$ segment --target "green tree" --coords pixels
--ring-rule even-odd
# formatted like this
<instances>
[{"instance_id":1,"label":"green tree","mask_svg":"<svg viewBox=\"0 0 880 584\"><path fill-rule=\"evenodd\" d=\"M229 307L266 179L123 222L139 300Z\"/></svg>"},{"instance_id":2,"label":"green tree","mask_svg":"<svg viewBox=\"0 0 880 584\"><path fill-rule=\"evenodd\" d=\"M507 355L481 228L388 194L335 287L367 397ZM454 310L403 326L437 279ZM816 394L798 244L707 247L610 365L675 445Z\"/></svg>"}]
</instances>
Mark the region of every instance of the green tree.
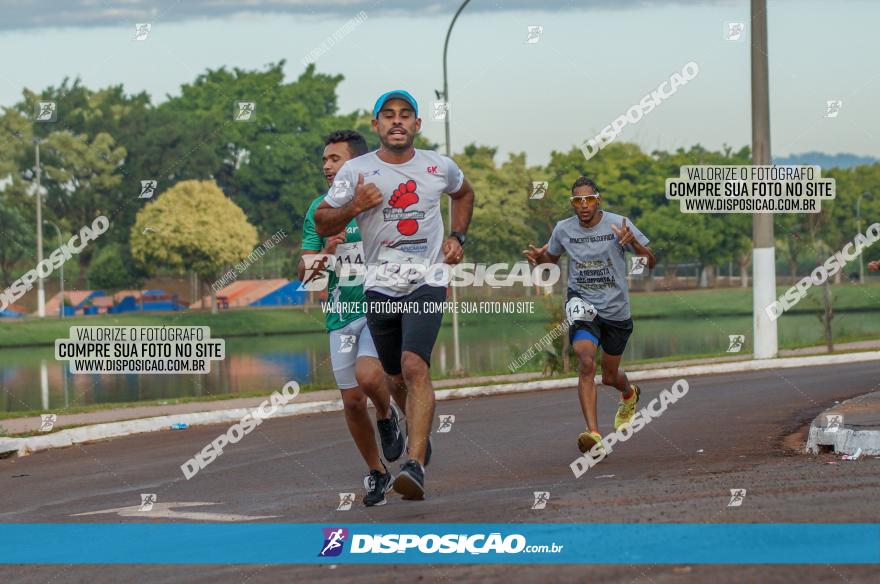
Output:
<instances>
[{"instance_id":1,"label":"green tree","mask_svg":"<svg viewBox=\"0 0 880 584\"><path fill-rule=\"evenodd\" d=\"M2 243L0 247L0 272L4 283L9 284L13 279L13 271L16 264L23 258L32 252L35 239L34 227L32 222L18 202L15 202L10 194L0 192L0 239Z\"/></svg>"},{"instance_id":2,"label":"green tree","mask_svg":"<svg viewBox=\"0 0 880 584\"><path fill-rule=\"evenodd\" d=\"M78 79L65 78L59 86L50 86L38 93L25 89L21 101L15 105L15 109L27 122L30 132L46 142L53 133L68 132L89 145L95 145L95 156L106 157L111 153L102 150L101 140L89 141L105 133L113 138L114 148L121 148L123 157L115 169L122 181L112 193L113 225L117 227L103 236L103 241L117 241L128 245L128 231L140 206L136 197L140 190L139 180L146 177L135 174L130 158L144 149L141 138L148 124L148 118L153 111L148 94L144 92L127 96L122 85L117 85L95 90L88 88ZM45 124L33 122L34 103L40 100L54 101L57 105L58 122ZM31 145L27 162L20 168L28 168L33 165L33 149ZM57 222L67 225L63 216L55 216ZM44 145L43 160L47 156ZM90 250L82 260L89 258Z\"/></svg>"},{"instance_id":3,"label":"green tree","mask_svg":"<svg viewBox=\"0 0 880 584\"><path fill-rule=\"evenodd\" d=\"M59 86L50 86L38 93L25 89L22 93L22 100L14 106L18 111L30 118L34 110L34 104L38 101L54 101L57 105L57 124L37 124L36 134L44 138L54 131L65 130L78 134L96 135L100 133L108 133L124 143L133 134L141 132L146 124L146 117L150 107L150 97L144 92L133 95L126 95L122 84L97 90L92 90L83 85L80 79L64 78Z\"/></svg>"},{"instance_id":4,"label":"green tree","mask_svg":"<svg viewBox=\"0 0 880 584\"><path fill-rule=\"evenodd\" d=\"M659 188L655 203L674 207L678 213L678 221L684 229L677 240L665 242L667 246L674 246L686 255L696 260L700 265L700 286L704 287L715 281L718 264L737 256L742 270L746 269L751 259L744 259L745 233L746 223L750 223L750 216L739 214L684 214L679 211L676 204L665 199L665 179L679 176L681 165L738 165L750 163L750 150L745 147L737 151L727 146L720 151L710 151L697 144L686 150L681 148L671 153L660 151L654 153L663 183ZM748 235L750 240L750 227Z\"/></svg>"},{"instance_id":5,"label":"green tree","mask_svg":"<svg viewBox=\"0 0 880 584\"><path fill-rule=\"evenodd\" d=\"M229 266L248 256L258 242L257 231L248 221L242 209L227 197L214 181L187 180L176 184L139 212L130 235L132 257L152 272L163 266L181 273L195 272L204 284L216 279ZM212 311L216 311L215 295L212 290Z\"/></svg>"},{"instance_id":6,"label":"green tree","mask_svg":"<svg viewBox=\"0 0 880 584\"><path fill-rule=\"evenodd\" d=\"M525 162L525 154L511 154L507 162L496 168L494 160L496 149L484 146L469 145L456 160L475 191L474 210L466 248L471 261L491 263L500 262L515 262L523 260L521 250L535 238L534 230L527 224L531 213L529 206L530 178Z\"/></svg>"},{"instance_id":7,"label":"green tree","mask_svg":"<svg viewBox=\"0 0 880 584\"><path fill-rule=\"evenodd\" d=\"M804 213L786 213L774 215L774 230L776 249L785 260L787 264L790 284L794 285L797 280L798 263L805 253L805 248L812 248L812 240L809 236L809 215Z\"/></svg>"},{"instance_id":8,"label":"green tree","mask_svg":"<svg viewBox=\"0 0 880 584\"><path fill-rule=\"evenodd\" d=\"M832 201L822 201L823 212L829 211L828 222L820 229L820 238L834 251L839 250L847 243L852 241L857 233L864 233L868 226L880 220L880 163L864 165L848 169L833 169L823 172L823 176L836 179L836 198ZM863 263L880 257L880 246L874 245L864 250ZM858 260L855 260L838 273L837 282L847 273L858 272ZM861 218L861 227L858 221L856 211L858 205Z\"/></svg>"},{"instance_id":9,"label":"green tree","mask_svg":"<svg viewBox=\"0 0 880 584\"><path fill-rule=\"evenodd\" d=\"M213 179L266 235L283 228L299 230L305 212L313 197L327 189L321 169L322 137L336 126L336 88L343 76L318 74L311 65L294 81L285 81L282 60L261 71L221 68L203 73L193 83L182 85L180 94L159 105L148 119L146 128L130 161L132 180L153 178L159 181L158 194L177 181ZM233 121L235 103L244 101L256 103L252 121Z\"/></svg>"},{"instance_id":10,"label":"green tree","mask_svg":"<svg viewBox=\"0 0 880 584\"><path fill-rule=\"evenodd\" d=\"M10 283L13 279L13 271L17 263L33 252L35 241L34 211L26 194L31 183L26 179L28 155L32 156L32 136L30 123L27 118L12 108L5 108L0 116L0 186L0 249L0 275L5 283Z\"/></svg>"},{"instance_id":11,"label":"green tree","mask_svg":"<svg viewBox=\"0 0 880 584\"><path fill-rule=\"evenodd\" d=\"M123 147L117 147L112 137L105 133L98 134L90 143L85 134L76 136L67 130L50 134L41 148L41 161L45 179L41 182L47 191L44 203L56 221L71 232L77 232L84 226L91 225L97 216L104 214L113 221L113 212L121 202L118 187L123 182L119 168L127 154ZM92 247L87 247L77 256L83 274L93 252Z\"/></svg>"},{"instance_id":12,"label":"green tree","mask_svg":"<svg viewBox=\"0 0 880 584\"><path fill-rule=\"evenodd\" d=\"M112 242L98 249L87 271L88 286L93 289L116 290L135 288L140 288L147 276L146 271L132 258L129 248L117 242Z\"/></svg>"},{"instance_id":13,"label":"green tree","mask_svg":"<svg viewBox=\"0 0 880 584\"><path fill-rule=\"evenodd\" d=\"M20 182L22 178L21 174L33 164L33 131L32 124L28 118L13 108L4 108L0 118L0 177L7 177L11 180ZM9 185L5 185L2 190L9 191Z\"/></svg>"}]
</instances>

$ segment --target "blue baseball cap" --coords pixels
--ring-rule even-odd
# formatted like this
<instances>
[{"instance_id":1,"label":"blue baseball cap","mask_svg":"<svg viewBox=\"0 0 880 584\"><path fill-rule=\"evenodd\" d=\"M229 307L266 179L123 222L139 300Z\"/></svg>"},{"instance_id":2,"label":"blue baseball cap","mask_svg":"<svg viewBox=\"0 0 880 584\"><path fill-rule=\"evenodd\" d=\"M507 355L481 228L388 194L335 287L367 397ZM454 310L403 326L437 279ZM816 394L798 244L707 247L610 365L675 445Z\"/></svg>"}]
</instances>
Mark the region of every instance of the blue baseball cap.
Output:
<instances>
[{"instance_id":1,"label":"blue baseball cap","mask_svg":"<svg viewBox=\"0 0 880 584\"><path fill-rule=\"evenodd\" d=\"M408 92L404 90L394 90L383 94L376 100L373 110L373 117L377 118L379 112L386 102L391 99L401 99L409 103L412 107L417 118L418 116L418 106L414 97Z\"/></svg>"}]
</instances>

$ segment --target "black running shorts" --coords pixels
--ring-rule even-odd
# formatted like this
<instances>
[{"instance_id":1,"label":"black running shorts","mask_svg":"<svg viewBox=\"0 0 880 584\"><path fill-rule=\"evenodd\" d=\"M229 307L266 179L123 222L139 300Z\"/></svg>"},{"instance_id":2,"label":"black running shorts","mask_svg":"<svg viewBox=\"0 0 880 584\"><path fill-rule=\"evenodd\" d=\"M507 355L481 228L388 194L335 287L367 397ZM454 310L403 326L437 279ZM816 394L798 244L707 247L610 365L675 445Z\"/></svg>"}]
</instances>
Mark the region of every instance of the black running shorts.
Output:
<instances>
[{"instance_id":1,"label":"black running shorts","mask_svg":"<svg viewBox=\"0 0 880 584\"><path fill-rule=\"evenodd\" d=\"M613 356L622 355L628 340L633 331L633 322L631 318L621 321L605 319L597 315L592 322L576 321L569 329L569 337L572 344L579 340L588 340L600 347L604 353Z\"/></svg>"},{"instance_id":2,"label":"black running shorts","mask_svg":"<svg viewBox=\"0 0 880 584\"><path fill-rule=\"evenodd\" d=\"M403 351L409 351L418 355L430 366L431 354L439 332L443 315L440 305L446 300L446 287L433 286L425 284L407 295L400 297L392 297L373 291L367 291L365 295L367 302L367 323L381 363L387 374L396 375L401 373L401 359Z\"/></svg>"}]
</instances>

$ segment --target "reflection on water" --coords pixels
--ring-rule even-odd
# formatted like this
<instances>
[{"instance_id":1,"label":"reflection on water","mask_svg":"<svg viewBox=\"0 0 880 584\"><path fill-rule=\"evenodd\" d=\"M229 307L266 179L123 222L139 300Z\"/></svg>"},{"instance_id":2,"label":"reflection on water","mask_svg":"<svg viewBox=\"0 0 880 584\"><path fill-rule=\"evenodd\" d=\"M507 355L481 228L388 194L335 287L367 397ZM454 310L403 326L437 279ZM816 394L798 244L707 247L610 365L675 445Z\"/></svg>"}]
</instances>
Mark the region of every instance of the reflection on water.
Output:
<instances>
[{"instance_id":1,"label":"reflection on water","mask_svg":"<svg viewBox=\"0 0 880 584\"><path fill-rule=\"evenodd\" d=\"M70 375L64 362L54 361L54 347L3 350L0 356L0 411L47 410L99 403L126 402L263 391L267 396L290 380L333 386L327 334L322 333L226 340L226 361L211 363L211 373L202 375ZM672 319L636 320L634 333L626 350L625 359L643 359L692 354L723 353L728 349L729 335L742 333L747 338L742 353L752 352L752 319L747 316L709 319ZM463 367L470 373L507 373L509 364L547 332L545 325L538 323L521 323L498 319L498 323L463 324L461 328ZM823 343L821 327L814 315L786 315L779 321L780 344L797 342L819 344ZM880 312L838 313L833 322L836 336L880 338ZM434 351L432 369L435 375L446 374L453 366L451 327L443 327ZM539 354L523 370L540 370L544 364Z\"/></svg>"}]
</instances>

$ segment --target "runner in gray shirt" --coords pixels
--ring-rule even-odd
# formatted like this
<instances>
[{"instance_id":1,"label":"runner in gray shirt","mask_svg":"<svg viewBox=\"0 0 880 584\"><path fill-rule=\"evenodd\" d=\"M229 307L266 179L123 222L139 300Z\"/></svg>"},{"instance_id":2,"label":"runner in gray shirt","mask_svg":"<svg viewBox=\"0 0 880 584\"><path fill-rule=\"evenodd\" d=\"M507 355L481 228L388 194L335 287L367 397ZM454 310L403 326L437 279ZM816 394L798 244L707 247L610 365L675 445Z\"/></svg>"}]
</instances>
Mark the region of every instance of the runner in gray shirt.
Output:
<instances>
[{"instance_id":1,"label":"runner in gray shirt","mask_svg":"<svg viewBox=\"0 0 880 584\"><path fill-rule=\"evenodd\" d=\"M641 393L638 386L629 382L619 364L628 339L633 330L628 293L626 252L634 253L633 266L654 267L655 259L644 234L625 217L600 209L601 197L594 182L581 175L572 186L571 205L576 215L557 223L549 242L539 249L530 244L524 255L533 263L557 263L563 252L568 253L568 283L566 313L572 347L579 359L579 398L587 429L578 438L579 450L585 453L601 442L597 416L597 393L594 382L595 352L602 347L602 383L615 387L621 394L621 401L614 420L614 429L631 422Z\"/></svg>"}]
</instances>

